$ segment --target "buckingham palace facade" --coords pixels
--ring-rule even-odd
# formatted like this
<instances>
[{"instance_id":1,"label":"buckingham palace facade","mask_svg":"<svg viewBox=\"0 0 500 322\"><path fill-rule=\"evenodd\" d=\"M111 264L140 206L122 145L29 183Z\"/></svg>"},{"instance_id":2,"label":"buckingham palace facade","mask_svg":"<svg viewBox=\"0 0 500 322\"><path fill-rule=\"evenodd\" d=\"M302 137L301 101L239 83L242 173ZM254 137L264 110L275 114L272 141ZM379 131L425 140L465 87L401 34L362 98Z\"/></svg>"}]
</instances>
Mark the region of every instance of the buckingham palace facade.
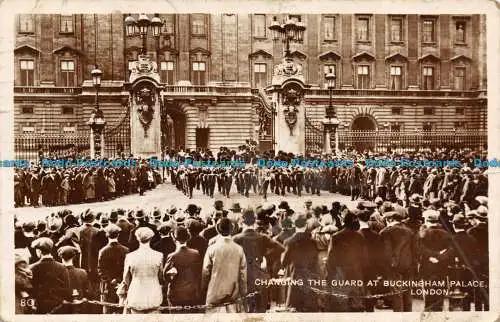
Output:
<instances>
[{"instance_id":1,"label":"buckingham palace facade","mask_svg":"<svg viewBox=\"0 0 500 322\"><path fill-rule=\"evenodd\" d=\"M306 27L302 40L290 45L290 56L300 64L308 87L304 99L307 127L319 128L331 95L339 121L339 135L351 131L385 131L391 133L474 131L487 131L486 15L348 14L275 14L269 13L233 14L151 14L162 21L159 37L148 33L145 39L127 35L125 20L130 16L137 20L138 14L112 13L108 14L24 14L16 16L14 107L15 136L50 138L75 136L88 130L87 122L95 105L95 90L92 85L91 71L97 66L103 72L99 94L99 105L106 119L106 132L108 136L129 135L128 125L130 97L127 88L132 67L142 52L156 62L162 88L162 146L168 148L200 148L218 149L221 145L234 149L251 139L261 143L263 148L273 148L273 135L270 124L274 110L266 90L271 83L275 68L283 59L284 44L273 40L270 28L274 19L299 21ZM334 87L329 89L324 76L329 73L336 75Z\"/></svg>"}]
</instances>

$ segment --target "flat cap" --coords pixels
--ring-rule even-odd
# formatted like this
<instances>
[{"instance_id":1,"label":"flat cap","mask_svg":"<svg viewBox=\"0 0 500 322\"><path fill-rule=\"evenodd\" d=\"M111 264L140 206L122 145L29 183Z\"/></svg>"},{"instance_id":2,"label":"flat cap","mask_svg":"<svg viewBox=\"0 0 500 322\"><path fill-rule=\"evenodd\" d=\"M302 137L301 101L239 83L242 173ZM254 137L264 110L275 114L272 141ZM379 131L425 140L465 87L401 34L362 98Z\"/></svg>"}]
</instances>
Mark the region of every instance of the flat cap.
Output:
<instances>
[{"instance_id":1,"label":"flat cap","mask_svg":"<svg viewBox=\"0 0 500 322\"><path fill-rule=\"evenodd\" d=\"M452 223L457 226L460 227L466 226L468 223L466 217L462 214L456 214L453 218Z\"/></svg>"},{"instance_id":2,"label":"flat cap","mask_svg":"<svg viewBox=\"0 0 500 322\"><path fill-rule=\"evenodd\" d=\"M174 229L174 239L181 243L184 243L189 240L190 236L188 231L185 227L181 226Z\"/></svg>"},{"instance_id":3,"label":"flat cap","mask_svg":"<svg viewBox=\"0 0 500 322\"><path fill-rule=\"evenodd\" d=\"M361 204L362 207L367 208L376 208L377 206L377 204L373 202L369 201L362 201Z\"/></svg>"},{"instance_id":4,"label":"flat cap","mask_svg":"<svg viewBox=\"0 0 500 322\"><path fill-rule=\"evenodd\" d=\"M39 249L46 252L50 252L53 248L54 247L54 243L50 238L46 237L42 237L33 241L31 247L34 249Z\"/></svg>"},{"instance_id":5,"label":"flat cap","mask_svg":"<svg viewBox=\"0 0 500 322\"><path fill-rule=\"evenodd\" d=\"M77 248L72 246L64 246L58 249L58 256L67 261L71 259L77 255L79 253Z\"/></svg>"},{"instance_id":6,"label":"flat cap","mask_svg":"<svg viewBox=\"0 0 500 322\"><path fill-rule=\"evenodd\" d=\"M400 212L394 211L390 211L383 214L383 216L384 219L392 219L398 221L400 221L404 219Z\"/></svg>"},{"instance_id":7,"label":"flat cap","mask_svg":"<svg viewBox=\"0 0 500 322\"><path fill-rule=\"evenodd\" d=\"M141 227L136 230L135 235L140 243L145 243L149 241L153 238L154 234L154 233L150 228L146 227Z\"/></svg>"},{"instance_id":8,"label":"flat cap","mask_svg":"<svg viewBox=\"0 0 500 322\"><path fill-rule=\"evenodd\" d=\"M122 230L118 225L111 223L105 227L104 230L108 235L116 234L120 232Z\"/></svg>"}]
</instances>

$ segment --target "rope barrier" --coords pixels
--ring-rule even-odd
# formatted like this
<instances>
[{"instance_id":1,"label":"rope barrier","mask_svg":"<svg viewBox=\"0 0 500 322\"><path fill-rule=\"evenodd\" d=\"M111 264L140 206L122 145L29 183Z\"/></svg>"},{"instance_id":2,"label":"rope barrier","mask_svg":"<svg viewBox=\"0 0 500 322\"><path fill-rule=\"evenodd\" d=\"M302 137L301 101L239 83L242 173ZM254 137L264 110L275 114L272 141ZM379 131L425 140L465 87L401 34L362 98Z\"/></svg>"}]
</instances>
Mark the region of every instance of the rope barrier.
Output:
<instances>
[{"instance_id":1,"label":"rope barrier","mask_svg":"<svg viewBox=\"0 0 500 322\"><path fill-rule=\"evenodd\" d=\"M408 289L405 289L400 291L396 291L385 293L366 295L350 295L339 293L335 293L319 289L314 287L310 287L310 289L314 292L318 294L328 295L336 297L347 298L352 298L371 299L382 298L388 296L398 295L408 291Z\"/></svg>"},{"instance_id":2,"label":"rope barrier","mask_svg":"<svg viewBox=\"0 0 500 322\"><path fill-rule=\"evenodd\" d=\"M226 302L221 304L213 305L205 305L207 304L199 305L170 306L161 306L156 309L163 311L175 311L198 310L202 310L214 308L219 307L226 307L256 296L259 292L251 292L244 296L237 299L233 302ZM81 305L85 303L109 307L118 308L130 308L124 305L103 301L91 300L85 299L79 300L75 300L72 302L64 300L64 301L53 309L49 314L52 314L56 312L66 305L73 306L77 306Z\"/></svg>"}]
</instances>

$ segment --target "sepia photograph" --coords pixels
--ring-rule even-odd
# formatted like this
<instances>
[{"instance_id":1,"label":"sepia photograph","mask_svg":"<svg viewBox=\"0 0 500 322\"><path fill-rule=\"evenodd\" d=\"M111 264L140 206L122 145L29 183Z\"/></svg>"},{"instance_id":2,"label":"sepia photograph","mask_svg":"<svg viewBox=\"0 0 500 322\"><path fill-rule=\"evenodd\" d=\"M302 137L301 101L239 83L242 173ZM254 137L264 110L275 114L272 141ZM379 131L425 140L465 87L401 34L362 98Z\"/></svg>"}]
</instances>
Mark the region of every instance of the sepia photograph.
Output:
<instances>
[{"instance_id":1,"label":"sepia photograph","mask_svg":"<svg viewBox=\"0 0 500 322\"><path fill-rule=\"evenodd\" d=\"M13 298L15 316L68 315L199 314L256 313L279 319L299 313L377 313L420 312L490 311L490 295L489 183L493 170L500 165L488 146L489 113L487 41L487 15L482 10L459 13L358 10L347 12L330 7L315 13L285 8L227 13L223 6L211 11L142 10L138 5L135 10L26 12L13 14L12 67L12 155L2 154L2 167L12 169L8 174L13 187L8 208L10 240L2 246L13 254L9 272L14 288L7 296Z\"/></svg>"}]
</instances>

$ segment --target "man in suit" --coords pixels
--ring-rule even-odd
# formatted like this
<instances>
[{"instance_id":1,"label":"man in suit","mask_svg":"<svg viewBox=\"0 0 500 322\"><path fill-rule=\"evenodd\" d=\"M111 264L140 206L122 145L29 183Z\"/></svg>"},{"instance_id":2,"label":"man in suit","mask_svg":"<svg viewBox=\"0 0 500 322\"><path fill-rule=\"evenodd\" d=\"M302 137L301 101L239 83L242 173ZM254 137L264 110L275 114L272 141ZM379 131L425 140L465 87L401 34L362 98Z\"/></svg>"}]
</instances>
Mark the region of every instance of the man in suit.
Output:
<instances>
[{"instance_id":1,"label":"man in suit","mask_svg":"<svg viewBox=\"0 0 500 322\"><path fill-rule=\"evenodd\" d=\"M364 236L358 231L359 227L359 222L354 213L350 211L346 211L344 217L344 228L332 236L329 245L327 262L328 280L356 280L363 281L365 266L368 262L366 243ZM359 297L364 295L364 290L362 286L356 285L349 285L344 287L340 287L336 292L341 292L349 297L345 299L338 299L337 304L339 311L359 312L364 310L364 301Z\"/></svg>"},{"instance_id":2,"label":"man in suit","mask_svg":"<svg viewBox=\"0 0 500 322\"><path fill-rule=\"evenodd\" d=\"M115 288L122 281L125 257L128 252L128 248L119 243L118 239L121 229L117 226L113 224L109 224L105 229L105 232L108 239L108 244L99 251L98 260L98 273L100 280L101 299L107 302L118 303L118 299ZM119 313L120 310L112 307L103 307L103 313Z\"/></svg>"},{"instance_id":3,"label":"man in suit","mask_svg":"<svg viewBox=\"0 0 500 322\"><path fill-rule=\"evenodd\" d=\"M69 275L68 271L64 265L55 261L51 253L53 249L54 245L53 241L49 238L43 237L34 241L32 247L36 249L37 255L40 259L37 263L33 264L31 268L33 275L32 283L33 287L32 293L33 297L36 301L37 311L38 314L45 314L49 313L56 314L61 314L65 313L62 307L58 308L64 300L70 300L71 294Z\"/></svg>"},{"instance_id":4,"label":"man in suit","mask_svg":"<svg viewBox=\"0 0 500 322\"><path fill-rule=\"evenodd\" d=\"M452 257L457 267L463 266L468 269L458 269L450 272L450 279L460 281L466 283L473 280L477 280L477 274L475 277L475 269L478 265L478 260L480 252L478 243L474 237L468 234L465 229L468 224L467 219L460 213L454 216L452 222L454 233L452 236L453 242L453 255ZM459 287L462 292L467 293L467 297L462 302L462 311L470 311L474 296L474 288L470 287Z\"/></svg>"},{"instance_id":5,"label":"man in suit","mask_svg":"<svg viewBox=\"0 0 500 322\"><path fill-rule=\"evenodd\" d=\"M426 210L423 214L425 221L425 227L420 232L418 242L420 254L420 274L423 279L429 281L441 281L446 280L446 276L448 272L449 261L453 253L451 234L444 230L439 223L439 212L432 210ZM425 295L425 311L436 311L441 312L443 309L444 295Z\"/></svg>"},{"instance_id":6,"label":"man in suit","mask_svg":"<svg viewBox=\"0 0 500 322\"><path fill-rule=\"evenodd\" d=\"M191 238L187 242L187 247L198 250L201 258L203 259L205 255L206 250L208 247L208 241L204 237L200 236L200 232L202 231L204 226L202 222L196 219L192 218L188 218L186 221L186 227L188 230Z\"/></svg>"},{"instance_id":7,"label":"man in suit","mask_svg":"<svg viewBox=\"0 0 500 322\"><path fill-rule=\"evenodd\" d=\"M243 247L247 261L247 292L259 291L258 295L247 302L248 307L246 312L251 313L265 313L267 308L268 303L266 290L264 287L260 288L256 287L256 280L268 277L267 267L263 266L266 257L279 258L279 255L284 251L284 247L266 235L257 233L255 229L256 218L253 209L244 209L242 217L242 222L243 228L242 232L233 237L234 242Z\"/></svg>"},{"instance_id":8,"label":"man in suit","mask_svg":"<svg viewBox=\"0 0 500 322\"><path fill-rule=\"evenodd\" d=\"M364 237L366 242L367 256L368 261L365 266L363 274L365 283L366 283L370 280L375 280L382 277L384 274L384 265L381 259L383 256L383 246L380 234L370 227L369 221L375 221L375 218L371 217L371 211L366 209L361 211L357 214L360 224L360 232ZM374 312L374 308L376 303L376 299L365 299L365 311L370 312ZM367 287L367 293L372 294L376 294L380 287Z\"/></svg>"},{"instance_id":9,"label":"man in suit","mask_svg":"<svg viewBox=\"0 0 500 322\"><path fill-rule=\"evenodd\" d=\"M135 227L130 231L130 235L128 243L128 247L130 252L132 252L139 248L139 243L136 237L135 238L135 233L139 228L144 227L150 228L154 232L154 236L151 241L152 244L155 244L160 237L156 226L147 222L144 210L139 209L134 216L135 220Z\"/></svg>"},{"instance_id":10,"label":"man in suit","mask_svg":"<svg viewBox=\"0 0 500 322\"><path fill-rule=\"evenodd\" d=\"M163 254L164 261L166 261L167 257L170 253L174 252L176 248L175 242L171 236L172 229L174 225L174 221L169 221L165 222L162 222L159 227L158 231L159 231L160 238L151 242L151 248Z\"/></svg>"},{"instance_id":11,"label":"man in suit","mask_svg":"<svg viewBox=\"0 0 500 322\"><path fill-rule=\"evenodd\" d=\"M69 287L72 293L78 292L78 297L76 294L72 294L75 298L79 299L92 297L87 273L84 269L78 268L74 266L73 260L78 253L78 249L72 246L64 246L58 249L58 254L67 270L69 275ZM66 313L69 314L89 314L88 307L86 304L82 304L79 306L72 306L67 308Z\"/></svg>"},{"instance_id":12,"label":"man in suit","mask_svg":"<svg viewBox=\"0 0 500 322\"><path fill-rule=\"evenodd\" d=\"M165 279L168 285L167 297L169 305L175 306L194 305L198 305L202 304L201 287L201 280L202 260L197 250L187 247L186 243L190 237L187 229L181 226L175 229L173 234L175 239L176 246L176 250L167 256L166 264L163 271ZM193 311L183 312L186 313L193 313Z\"/></svg>"},{"instance_id":13,"label":"man in suit","mask_svg":"<svg viewBox=\"0 0 500 322\"><path fill-rule=\"evenodd\" d=\"M467 230L467 234L475 238L479 247L478 258L478 262L475 270L478 275L479 280L485 281L486 286L489 282L489 258L488 223L487 210L484 206L480 206L475 212L474 218L472 221L474 226ZM475 288L475 311L482 311L480 310L489 311L489 300L488 289L484 288Z\"/></svg>"},{"instance_id":14,"label":"man in suit","mask_svg":"<svg viewBox=\"0 0 500 322\"><path fill-rule=\"evenodd\" d=\"M290 285L287 287L286 306L293 307L299 312L317 312L317 302L314 294L309 288L307 284L307 279L318 279L320 273L317 261L318 251L315 241L311 239L310 234L306 233L307 219L304 214L298 214L294 221L295 233L284 242L285 251L282 255L282 264L285 269L285 277L289 277L293 280L302 280L304 285Z\"/></svg>"},{"instance_id":15,"label":"man in suit","mask_svg":"<svg viewBox=\"0 0 500 322\"><path fill-rule=\"evenodd\" d=\"M396 281L410 281L413 279L417 264L416 260L417 256L416 237L413 231L401 222L404 218L399 212L391 211L384 214L387 224L385 228L380 231L380 235L382 240L384 253L382 260L383 265L387 268L385 274L387 278ZM392 303L394 312L412 312L412 304L411 293L409 289L405 290L399 287L394 287L393 290L396 294L393 297Z\"/></svg>"},{"instance_id":16,"label":"man in suit","mask_svg":"<svg viewBox=\"0 0 500 322\"><path fill-rule=\"evenodd\" d=\"M217 238L208 248L204 258L202 273L202 291L206 290L207 295L206 297L207 313L223 312L234 313L242 312L238 300L247 294L247 264L243 248L234 242L231 237L232 224L229 218L222 218L217 224L217 229L222 238ZM230 304L220 307L216 306L225 303Z\"/></svg>"}]
</instances>

